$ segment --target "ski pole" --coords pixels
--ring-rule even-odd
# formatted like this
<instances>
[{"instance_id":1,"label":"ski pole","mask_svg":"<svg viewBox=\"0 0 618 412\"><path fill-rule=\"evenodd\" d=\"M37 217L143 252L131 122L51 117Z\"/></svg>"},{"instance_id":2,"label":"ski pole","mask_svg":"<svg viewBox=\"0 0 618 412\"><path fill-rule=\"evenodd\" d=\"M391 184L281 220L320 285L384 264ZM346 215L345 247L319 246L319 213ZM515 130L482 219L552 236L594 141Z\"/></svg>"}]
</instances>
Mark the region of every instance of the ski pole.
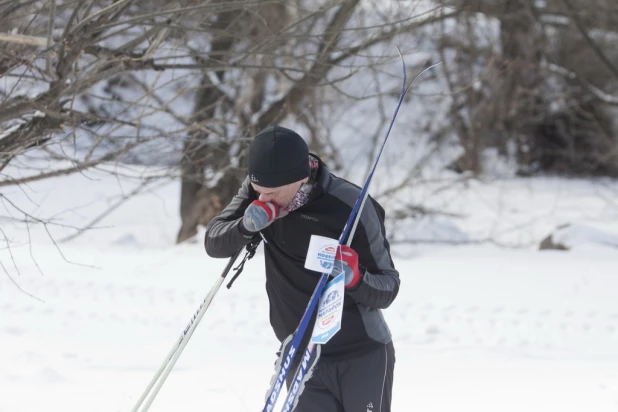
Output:
<instances>
[{"instance_id":1,"label":"ski pole","mask_svg":"<svg viewBox=\"0 0 618 412\"><path fill-rule=\"evenodd\" d=\"M144 403L142 410L144 412L148 410L173 367L187 344L193 333L227 276L237 258L241 253L244 248L240 248L229 260L221 275L217 279L210 291L187 326L183 331L179 339L166 356L162 364L140 397L131 412L136 412L142 403ZM247 254L240 265L236 268L238 271L234 278L238 276L244 265L245 261L252 258L259 243L260 238L247 245ZM143 402L149 394L150 396L145 403Z\"/></svg>"},{"instance_id":2,"label":"ski pole","mask_svg":"<svg viewBox=\"0 0 618 412\"><path fill-rule=\"evenodd\" d=\"M421 74L435 66L439 63L430 66L421 71L406 88L406 67L405 62L399 48L397 48L403 67L403 82L399 101L384 139L371 171L364 185L355 205L356 214L354 218L354 224L350 232L346 245L350 246L364 207L368 194L368 190L378 163L401 105L409 87ZM316 347L319 349L320 345L314 343L310 343L302 357L305 361L300 363L294 377L293 383L282 407L282 412L289 412L294 409L304 388L306 382L311 375L307 373L311 365L315 365L319 356L319 350L316 358L310 361ZM354 209L351 215L354 216ZM360 207L358 204L360 200Z\"/></svg>"},{"instance_id":3,"label":"ski pole","mask_svg":"<svg viewBox=\"0 0 618 412\"><path fill-rule=\"evenodd\" d=\"M286 355L282 352L277 364L274 376L267 394L265 404L261 412L272 412L274 408L290 368L297 353L298 348L307 328L311 318L330 275L324 272L320 277L299 324L293 335L292 341L289 346ZM398 47L397 49L403 62L404 70L404 76L400 99L396 111L394 115L382 146L371 173L366 180L362 190L357 199L345 225L338 242L342 246L348 236L347 245L351 244L352 238L368 193L367 189L387 138L405 94L407 90L405 86L406 80L406 76L405 63ZM303 366L308 366L306 351L302 361ZM303 369L306 373L306 368L298 366L297 376ZM347 236L353 223L352 235Z\"/></svg>"}]
</instances>

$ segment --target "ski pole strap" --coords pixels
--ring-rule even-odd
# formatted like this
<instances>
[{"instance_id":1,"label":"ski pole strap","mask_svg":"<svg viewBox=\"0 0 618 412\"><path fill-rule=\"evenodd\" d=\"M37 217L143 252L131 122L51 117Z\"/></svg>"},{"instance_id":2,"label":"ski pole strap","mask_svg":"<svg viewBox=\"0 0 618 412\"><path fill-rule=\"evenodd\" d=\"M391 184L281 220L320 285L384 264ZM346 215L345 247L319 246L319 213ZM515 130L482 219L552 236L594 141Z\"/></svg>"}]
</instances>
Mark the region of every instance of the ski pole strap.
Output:
<instances>
[{"instance_id":1,"label":"ski pole strap","mask_svg":"<svg viewBox=\"0 0 618 412\"><path fill-rule=\"evenodd\" d=\"M258 237L254 240L245 246L247 251L243 259L237 267L232 270L236 270L236 272L229 282L226 287L230 289L235 280L236 280L243 270L245 262L253 257L262 238Z\"/></svg>"}]
</instances>

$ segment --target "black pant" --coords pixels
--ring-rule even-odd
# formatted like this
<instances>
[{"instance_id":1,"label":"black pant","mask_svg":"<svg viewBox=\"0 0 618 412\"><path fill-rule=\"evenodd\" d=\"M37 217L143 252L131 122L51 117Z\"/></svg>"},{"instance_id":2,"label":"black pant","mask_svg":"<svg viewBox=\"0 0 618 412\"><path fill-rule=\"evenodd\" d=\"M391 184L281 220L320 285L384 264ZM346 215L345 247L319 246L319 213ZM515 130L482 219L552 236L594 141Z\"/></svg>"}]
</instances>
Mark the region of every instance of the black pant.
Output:
<instances>
[{"instance_id":1,"label":"black pant","mask_svg":"<svg viewBox=\"0 0 618 412\"><path fill-rule=\"evenodd\" d=\"M306 384L294 412L391 412L391 406L395 353L393 344L389 343L359 357L335 361L322 358L318 361L312 377ZM287 378L289 384L294 374L290 373Z\"/></svg>"}]
</instances>

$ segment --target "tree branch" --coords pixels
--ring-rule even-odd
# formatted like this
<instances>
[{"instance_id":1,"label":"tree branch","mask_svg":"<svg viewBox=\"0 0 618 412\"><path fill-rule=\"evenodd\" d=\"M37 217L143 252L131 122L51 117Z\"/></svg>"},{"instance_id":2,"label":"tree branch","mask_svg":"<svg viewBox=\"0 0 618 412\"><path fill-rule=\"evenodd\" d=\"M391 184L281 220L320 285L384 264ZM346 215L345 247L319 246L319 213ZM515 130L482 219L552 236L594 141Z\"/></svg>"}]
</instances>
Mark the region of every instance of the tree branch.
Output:
<instances>
[{"instance_id":1,"label":"tree branch","mask_svg":"<svg viewBox=\"0 0 618 412\"><path fill-rule=\"evenodd\" d=\"M258 121L258 128L262 129L277 122L281 118L285 117L286 110L293 111L302 100L305 93L311 88L320 82L326 75L330 67L328 64L330 54L335 47L341 34L341 30L350 18L353 12L360 0L349 0L343 2L341 6L324 32L325 34L318 48L317 56L315 61L309 72L288 91L287 95L272 104L266 112L261 115Z\"/></svg>"},{"instance_id":2,"label":"tree branch","mask_svg":"<svg viewBox=\"0 0 618 412\"><path fill-rule=\"evenodd\" d=\"M600 49L596 43L591 37L588 32L586 28L579 17L577 11L572 4L570 0L563 0L563 2L567 8L569 16L576 26L580 33L596 55L614 75L618 80L618 69L607 57L604 52Z\"/></svg>"},{"instance_id":3,"label":"tree branch","mask_svg":"<svg viewBox=\"0 0 618 412\"><path fill-rule=\"evenodd\" d=\"M549 63L542 65L549 71L560 75L570 80L575 80L588 90L592 95L600 101L606 104L614 106L618 106L618 96L614 96L607 93L598 88L579 76L575 73L567 69L556 64Z\"/></svg>"},{"instance_id":4,"label":"tree branch","mask_svg":"<svg viewBox=\"0 0 618 412\"><path fill-rule=\"evenodd\" d=\"M27 35L15 34L4 33L0 33L0 42L6 43L10 43L24 45L44 47L47 47L48 43L48 39L44 37L40 37Z\"/></svg>"},{"instance_id":5,"label":"tree branch","mask_svg":"<svg viewBox=\"0 0 618 412\"><path fill-rule=\"evenodd\" d=\"M398 34L410 32L416 29L450 18L455 17L462 12L461 10L457 10L443 15L429 17L421 21L413 22L407 25L384 32L373 38L356 46L348 48L342 53L335 58L331 59L330 64L332 65L336 65L342 62L342 61L355 55L361 51L369 48L375 45L392 39Z\"/></svg>"},{"instance_id":6,"label":"tree branch","mask_svg":"<svg viewBox=\"0 0 618 412\"><path fill-rule=\"evenodd\" d=\"M34 182L54 177L70 175L112 160L121 154L129 151L145 142L143 141L137 141L126 145L121 149L107 154L95 160L77 163L76 166L68 168L46 172L35 175L17 179L13 178L10 178L0 181L0 187L4 187L9 186Z\"/></svg>"}]
</instances>

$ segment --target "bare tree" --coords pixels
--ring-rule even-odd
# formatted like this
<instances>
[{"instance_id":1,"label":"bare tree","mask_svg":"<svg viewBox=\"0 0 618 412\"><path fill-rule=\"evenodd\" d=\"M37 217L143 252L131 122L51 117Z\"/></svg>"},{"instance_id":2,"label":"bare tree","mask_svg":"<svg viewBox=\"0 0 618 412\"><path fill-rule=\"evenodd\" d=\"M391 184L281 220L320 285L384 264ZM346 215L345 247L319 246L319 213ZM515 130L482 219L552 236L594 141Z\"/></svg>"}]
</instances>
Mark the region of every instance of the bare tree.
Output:
<instances>
[{"instance_id":1,"label":"bare tree","mask_svg":"<svg viewBox=\"0 0 618 412\"><path fill-rule=\"evenodd\" d=\"M216 215L235 191L245 171L244 151L249 137L266 126L286 120L305 128L311 148L341 164L324 122L320 99L356 102L365 97L351 98L339 87L359 72L382 69L396 60L394 51L385 56L384 45L459 12L443 13L437 9L417 15L406 5L384 7L383 3L352 0L237 2L194 0L139 2L132 0L25 0L0 3L0 73L5 82L0 91L0 123L5 130L0 136L0 187L16 186L96 168L114 162L162 165L164 171L144 177L149 183L161 178L180 178L182 182L180 209L182 224L177 237L179 243L194 236L197 226ZM28 167L34 157L54 161L49 168ZM400 86L393 81L380 92L387 96ZM17 171L15 160L24 159Z\"/></svg>"},{"instance_id":2,"label":"bare tree","mask_svg":"<svg viewBox=\"0 0 618 412\"><path fill-rule=\"evenodd\" d=\"M452 166L459 171L482 173L484 149L491 148L518 161L521 174L542 171L618 174L616 128L612 114L618 100L618 57L615 46L618 29L618 9L611 0L594 0L595 7L581 7L584 0L551 0L541 3L524 0L441 0L433 7L412 2L387 4L379 1L339 0L249 1L189 0L138 2L134 0L21 0L0 2L0 75L3 81L0 93L0 188L19 187L36 181L97 169L114 162L161 166L156 172L143 176L142 189L161 179L181 180L179 243L191 238L231 199L246 172L245 151L250 138L268 125L284 122L300 128L313 151L327 158L335 168L343 168L347 156L335 142L330 128L347 109L370 106L375 121L370 129L359 130L356 142L365 153L354 161L359 172L365 170L390 116L389 105L396 103L401 82L393 43L402 45L412 73L435 61L444 60L442 76L432 79L433 84L444 82L450 102L449 114L443 115L433 107L443 96L425 97L412 93L406 104L418 105L426 116L400 115L407 133L400 142L409 146L418 135L431 140L427 157L454 134L464 154ZM409 189L426 158L405 169L393 168L389 184L377 189L378 198ZM418 205L400 204L395 214L403 219L423 209ZM47 216L22 216L23 223L54 224ZM64 239L72 239L105 217L106 211ZM358 94L357 79L372 78L372 86ZM4 194L3 203L6 210L24 209Z\"/></svg>"},{"instance_id":3,"label":"bare tree","mask_svg":"<svg viewBox=\"0 0 618 412\"><path fill-rule=\"evenodd\" d=\"M576 0L560 0L538 3L525 0L491 1L462 0L447 2L461 11L454 33L444 30L439 47L443 55L453 52L458 56L443 68L453 97L452 116L454 128L464 152L453 167L459 171L482 172L481 156L486 148L495 147L502 155L516 158L522 175L544 171L566 174L591 174L618 175L616 124L611 120L618 80L616 68L618 55L614 52L618 30L618 11L614 3L603 0L584 2Z\"/></svg>"}]
</instances>

